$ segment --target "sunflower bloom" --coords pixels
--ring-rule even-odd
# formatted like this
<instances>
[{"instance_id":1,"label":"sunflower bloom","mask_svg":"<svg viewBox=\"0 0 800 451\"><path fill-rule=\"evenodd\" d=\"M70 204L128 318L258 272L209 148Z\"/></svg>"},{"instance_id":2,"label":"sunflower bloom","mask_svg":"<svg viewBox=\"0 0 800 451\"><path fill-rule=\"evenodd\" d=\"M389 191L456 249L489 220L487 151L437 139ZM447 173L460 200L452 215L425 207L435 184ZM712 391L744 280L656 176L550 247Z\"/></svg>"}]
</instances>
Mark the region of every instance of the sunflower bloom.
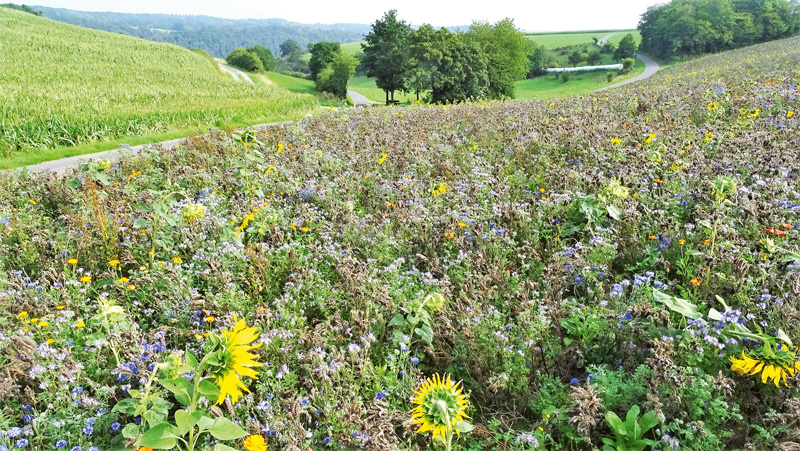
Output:
<instances>
[{"instance_id":1,"label":"sunflower bloom","mask_svg":"<svg viewBox=\"0 0 800 451\"><path fill-rule=\"evenodd\" d=\"M267 451L267 446L264 438L260 435L249 435L245 440L243 446L248 451Z\"/></svg>"},{"instance_id":2,"label":"sunflower bloom","mask_svg":"<svg viewBox=\"0 0 800 451\"><path fill-rule=\"evenodd\" d=\"M263 365L255 360L257 356L248 352L253 349L258 348L261 344L253 346L249 345L258 337L257 328L248 328L244 320L238 320L232 330L223 330L221 336L211 334L211 356L208 361L209 372L215 379L221 393L215 404L221 404L225 399L227 395L231 395L231 400L235 404L242 393L239 389L250 392L239 378L245 376L256 379L258 374L253 368Z\"/></svg>"},{"instance_id":3,"label":"sunflower bloom","mask_svg":"<svg viewBox=\"0 0 800 451\"><path fill-rule=\"evenodd\" d=\"M771 380L779 388L781 380L787 386L787 375L792 378L800 369L800 362L795 361L795 354L790 352L784 347L775 352L774 358L767 358L756 351L752 353L752 357L741 351L742 358L738 359L733 356L730 357L731 363L731 370L742 376L747 375L757 375L760 371L761 375L762 383L766 384Z\"/></svg>"},{"instance_id":4,"label":"sunflower bloom","mask_svg":"<svg viewBox=\"0 0 800 451\"><path fill-rule=\"evenodd\" d=\"M461 382L453 384L449 375L444 379L436 373L432 378L426 379L414 393L415 397L411 403L418 405L411 411L413 423L421 426L417 433L432 431L433 438L439 436L448 437L449 433L454 430L455 424L467 418L466 411L468 406L468 402L460 387Z\"/></svg>"}]
</instances>

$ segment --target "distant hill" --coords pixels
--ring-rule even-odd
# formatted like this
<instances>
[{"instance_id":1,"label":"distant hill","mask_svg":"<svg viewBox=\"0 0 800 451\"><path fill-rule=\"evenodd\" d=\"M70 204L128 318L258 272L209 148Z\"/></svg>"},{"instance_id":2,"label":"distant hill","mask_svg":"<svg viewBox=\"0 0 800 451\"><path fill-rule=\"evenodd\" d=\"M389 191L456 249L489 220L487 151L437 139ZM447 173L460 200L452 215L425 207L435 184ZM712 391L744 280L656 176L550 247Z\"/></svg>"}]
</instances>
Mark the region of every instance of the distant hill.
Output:
<instances>
[{"instance_id":1,"label":"distant hill","mask_svg":"<svg viewBox=\"0 0 800 451\"><path fill-rule=\"evenodd\" d=\"M0 91L0 158L22 151L36 152L37 148L67 146L133 135L141 136L168 131L173 128L247 123L271 117L296 114L317 105L316 99L308 95L291 93L276 87L256 86L238 82L218 69L210 56L176 46L65 24L12 9L0 7Z\"/></svg>"},{"instance_id":2,"label":"distant hill","mask_svg":"<svg viewBox=\"0 0 800 451\"><path fill-rule=\"evenodd\" d=\"M162 42L170 43L189 48L202 48L217 57L224 57L233 49L244 46L263 45L277 54L281 43L292 38L305 48L308 43L321 41L348 42L361 41L370 30L370 24L302 24L279 19L244 19L234 20L200 15L138 14L107 12L90 12L40 6L32 6L37 10L42 11L43 16L61 22Z\"/></svg>"}]
</instances>

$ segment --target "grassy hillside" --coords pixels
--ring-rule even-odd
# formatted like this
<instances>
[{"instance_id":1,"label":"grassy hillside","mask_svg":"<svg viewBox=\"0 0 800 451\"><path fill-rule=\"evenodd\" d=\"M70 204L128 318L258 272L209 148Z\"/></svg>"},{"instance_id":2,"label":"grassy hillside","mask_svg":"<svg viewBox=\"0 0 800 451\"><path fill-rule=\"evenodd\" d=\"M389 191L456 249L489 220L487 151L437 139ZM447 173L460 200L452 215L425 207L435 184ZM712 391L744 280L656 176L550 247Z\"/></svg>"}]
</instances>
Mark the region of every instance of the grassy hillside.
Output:
<instances>
[{"instance_id":1,"label":"grassy hillside","mask_svg":"<svg viewBox=\"0 0 800 451\"><path fill-rule=\"evenodd\" d=\"M617 45L625 35L629 33L633 34L637 43L642 39L637 29L630 30L618 30L604 31L582 32L537 33L529 33L525 36L538 44L550 49L582 44L593 43L592 37L601 38L610 34L612 35L608 40Z\"/></svg>"},{"instance_id":2,"label":"grassy hillside","mask_svg":"<svg viewBox=\"0 0 800 451\"><path fill-rule=\"evenodd\" d=\"M650 80L595 96L464 105L344 109L258 133L257 140L220 131L186 141L185 146L86 165L62 177L0 172L0 410L3 414L0 445L12 449L116 449L128 439L165 447L194 425L182 405L212 421L222 449L246 447L232 420L249 430L248 447L265 440L271 450L405 451L441 449L411 418L413 394L427 378L447 373L468 398L462 407L475 431L458 436L453 451L594 450L611 441L614 449L718 451L729 450L795 450L800 434L800 367L795 346L800 342L800 147L800 37L698 59L657 74ZM251 390L237 399L219 394L220 374ZM615 417L628 418L628 438L638 430L650 444L629 445ZM212 451L215 439L204 433L195 450ZM232 332L238 320L255 329ZM135 407L156 405L144 415Z\"/></svg>"},{"instance_id":3,"label":"grassy hillside","mask_svg":"<svg viewBox=\"0 0 800 451\"><path fill-rule=\"evenodd\" d=\"M146 135L188 125L219 126L226 124L245 124L271 117L288 115L315 106L314 97L290 93L276 87L257 87L234 81L229 75L219 72L207 58L183 48L64 24L6 8L0 9L0 158L15 152L35 152L38 147L70 146L92 141L112 139L128 135Z\"/></svg>"}]
</instances>

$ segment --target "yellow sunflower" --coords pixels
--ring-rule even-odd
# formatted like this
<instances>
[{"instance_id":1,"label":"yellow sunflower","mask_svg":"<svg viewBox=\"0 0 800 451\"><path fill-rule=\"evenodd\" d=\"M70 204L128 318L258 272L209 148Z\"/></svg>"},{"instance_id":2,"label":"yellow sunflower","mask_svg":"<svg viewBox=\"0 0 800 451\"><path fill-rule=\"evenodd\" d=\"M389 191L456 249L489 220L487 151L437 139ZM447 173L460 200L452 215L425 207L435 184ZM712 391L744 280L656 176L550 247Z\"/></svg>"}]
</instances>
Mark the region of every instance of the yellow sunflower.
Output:
<instances>
[{"instance_id":1,"label":"yellow sunflower","mask_svg":"<svg viewBox=\"0 0 800 451\"><path fill-rule=\"evenodd\" d=\"M457 423L467 418L466 411L468 407L468 402L460 387L461 382L453 384L448 374L445 379L436 374L432 378L426 379L414 393L415 397L411 403L418 405L411 411L413 423L421 425L417 433L423 433L433 430L433 438L438 436L449 437ZM460 432L456 428L456 433Z\"/></svg>"},{"instance_id":2,"label":"yellow sunflower","mask_svg":"<svg viewBox=\"0 0 800 451\"><path fill-rule=\"evenodd\" d=\"M243 376L257 379L257 372L252 369L263 365L255 360L257 356L248 352L252 349L258 348L261 344L253 346L249 345L258 337L257 328L248 328L244 320L238 320L232 330L222 330L221 335L210 334L210 350L207 362L209 374L215 378L221 393L215 404L221 404L225 399L227 395L231 396L232 402L236 403L241 393L240 389L250 392L239 378Z\"/></svg>"},{"instance_id":3,"label":"yellow sunflower","mask_svg":"<svg viewBox=\"0 0 800 451\"><path fill-rule=\"evenodd\" d=\"M785 346L783 346L774 352L774 357L767 357L757 350L751 353L752 357L741 351L742 358L738 359L733 356L730 357L732 370L740 375L755 375L761 372L762 383L766 384L769 379L778 387L780 387L780 380L787 386L787 374L792 378L800 369L800 362L796 361L795 354L788 351Z\"/></svg>"}]
</instances>

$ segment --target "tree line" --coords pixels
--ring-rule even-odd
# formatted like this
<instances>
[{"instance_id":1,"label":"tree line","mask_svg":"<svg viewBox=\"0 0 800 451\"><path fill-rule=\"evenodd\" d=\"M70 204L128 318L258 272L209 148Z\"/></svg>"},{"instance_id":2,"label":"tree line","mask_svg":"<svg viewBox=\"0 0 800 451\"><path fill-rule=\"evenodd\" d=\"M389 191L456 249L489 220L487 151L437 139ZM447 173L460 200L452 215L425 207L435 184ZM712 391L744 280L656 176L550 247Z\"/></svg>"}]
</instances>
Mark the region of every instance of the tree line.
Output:
<instances>
[{"instance_id":1,"label":"tree line","mask_svg":"<svg viewBox=\"0 0 800 451\"><path fill-rule=\"evenodd\" d=\"M641 48L657 57L666 58L689 56L717 52L796 35L800 29L800 2L796 0L673 0L669 3L652 6L641 17L638 27L642 37Z\"/></svg>"}]
</instances>

